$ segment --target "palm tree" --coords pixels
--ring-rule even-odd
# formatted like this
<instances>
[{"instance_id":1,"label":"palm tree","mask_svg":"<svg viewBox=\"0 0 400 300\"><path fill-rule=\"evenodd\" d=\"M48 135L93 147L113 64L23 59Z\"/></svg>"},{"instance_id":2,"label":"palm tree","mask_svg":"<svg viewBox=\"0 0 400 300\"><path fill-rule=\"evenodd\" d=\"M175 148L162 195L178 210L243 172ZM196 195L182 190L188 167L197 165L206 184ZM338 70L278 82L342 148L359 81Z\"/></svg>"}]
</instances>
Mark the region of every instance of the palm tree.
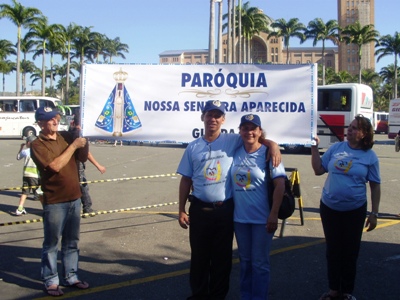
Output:
<instances>
[{"instance_id":1,"label":"palm tree","mask_svg":"<svg viewBox=\"0 0 400 300\"><path fill-rule=\"evenodd\" d=\"M27 54L32 51L32 49L35 43L35 41L25 35L23 39L21 41L21 51L23 55L21 62L22 82L22 90L23 94L25 94L27 89L26 88L26 74L27 72L31 73L33 71L26 71L27 67L22 65L25 64L25 66L28 61L27 60Z\"/></svg>"},{"instance_id":2,"label":"palm tree","mask_svg":"<svg viewBox=\"0 0 400 300\"><path fill-rule=\"evenodd\" d=\"M284 46L286 50L287 55L286 64L289 64L289 58L290 60L289 54L290 38L295 37L299 38L302 43L305 39L305 36L303 32L306 31L306 27L301 23L299 23L299 18L292 18L287 22L282 18L272 23L271 26L274 30L268 35L268 39L272 37L278 37L278 38L282 37L284 42Z\"/></svg>"},{"instance_id":3,"label":"palm tree","mask_svg":"<svg viewBox=\"0 0 400 300\"><path fill-rule=\"evenodd\" d=\"M50 83L50 88L53 88L53 77L54 69L53 71L54 59L54 55L59 53L62 57L63 56L65 48L65 43L66 43L64 34L63 33L63 28L60 24L54 31L54 34L50 36L48 40L47 49L50 54L50 68L51 72Z\"/></svg>"},{"instance_id":4,"label":"palm tree","mask_svg":"<svg viewBox=\"0 0 400 300\"><path fill-rule=\"evenodd\" d=\"M208 63L212 63L211 64L215 63L215 0L210 0L210 4L209 29L209 40L208 59Z\"/></svg>"},{"instance_id":5,"label":"palm tree","mask_svg":"<svg viewBox=\"0 0 400 300\"><path fill-rule=\"evenodd\" d=\"M372 42L378 42L377 38L380 34L374 29L374 25L370 24L368 25L362 26L358 20L356 22L347 26L343 29L341 33L342 37L346 44L353 44L357 45L358 49L359 77L358 81L360 84L362 79L361 77L362 63L361 65L362 59L362 46L368 44Z\"/></svg>"},{"instance_id":6,"label":"palm tree","mask_svg":"<svg viewBox=\"0 0 400 300\"><path fill-rule=\"evenodd\" d=\"M35 8L25 7L15 0L12 0L13 6L5 4L0 4L0 18L6 17L11 20L11 22L15 24L18 28L17 33L17 51L16 74L16 95L19 96L20 94L20 86L19 82L20 72L20 60L21 28L24 27L36 21L39 16L42 15L41 11Z\"/></svg>"},{"instance_id":7,"label":"palm tree","mask_svg":"<svg viewBox=\"0 0 400 300\"><path fill-rule=\"evenodd\" d=\"M42 81L41 88L42 94L44 97L45 93L46 72L45 59L45 55L47 51L46 44L52 39L56 39L57 35L57 32L62 30L61 25L57 24L48 25L47 17L43 17L38 19L36 23L30 24L30 28L28 33L25 35L29 38L36 38L35 43L37 47L38 52L33 56L34 60L37 55L42 55Z\"/></svg>"},{"instance_id":8,"label":"palm tree","mask_svg":"<svg viewBox=\"0 0 400 300\"><path fill-rule=\"evenodd\" d=\"M390 101L384 97L378 94L376 95L374 95L374 110L377 111L388 111Z\"/></svg>"},{"instance_id":9,"label":"palm tree","mask_svg":"<svg viewBox=\"0 0 400 300\"><path fill-rule=\"evenodd\" d=\"M387 110L389 106L390 99L394 98L393 97L393 87L391 83L386 83L382 85L381 85L379 89L378 95L379 99L377 99L379 102L378 106L384 106L384 108L379 108L379 110L383 111L387 111Z\"/></svg>"},{"instance_id":10,"label":"palm tree","mask_svg":"<svg viewBox=\"0 0 400 300\"><path fill-rule=\"evenodd\" d=\"M395 86L393 85L399 85L398 78L397 81L394 80L395 76L397 78L400 71L400 67L395 68L394 64L391 64L387 66L382 68L381 69L379 73L379 74L384 82L388 84L392 87L391 98L396 98L394 94L394 91L397 89L393 87Z\"/></svg>"},{"instance_id":11,"label":"palm tree","mask_svg":"<svg viewBox=\"0 0 400 300\"><path fill-rule=\"evenodd\" d=\"M103 34L101 34L97 32L93 32L93 38L91 47L93 51L93 58L95 59L96 63L99 63L99 59L100 55L103 55L103 58L106 54L105 49L106 51L107 37Z\"/></svg>"},{"instance_id":12,"label":"palm tree","mask_svg":"<svg viewBox=\"0 0 400 300\"><path fill-rule=\"evenodd\" d=\"M330 84L335 83L334 80L335 75L336 77L336 73L335 70L331 67L329 67L325 69L325 71L326 83L324 84ZM321 74L322 72L322 65L321 67ZM322 79L322 76L321 77Z\"/></svg>"},{"instance_id":13,"label":"palm tree","mask_svg":"<svg viewBox=\"0 0 400 300\"><path fill-rule=\"evenodd\" d=\"M12 55L16 55L16 53L15 46L8 40L3 40L5 39L1 40L0 41L0 61L6 58L7 56Z\"/></svg>"},{"instance_id":14,"label":"palm tree","mask_svg":"<svg viewBox=\"0 0 400 300\"><path fill-rule=\"evenodd\" d=\"M40 80L43 82L43 73L41 69L39 68L37 68L34 73L33 71L30 77L31 81L31 85L32 85L36 82ZM44 82L46 82L47 79L50 79L51 74L50 70L45 70L45 78Z\"/></svg>"},{"instance_id":15,"label":"palm tree","mask_svg":"<svg viewBox=\"0 0 400 300\"><path fill-rule=\"evenodd\" d=\"M82 28L74 23L70 23L66 28L64 26L63 31L64 38L66 42L67 66L66 75L67 73L66 79L65 98L64 96L65 102L67 106L69 103L69 88L70 78L68 74L70 74L71 55L71 51L72 41L76 38L79 33L81 29Z\"/></svg>"},{"instance_id":16,"label":"palm tree","mask_svg":"<svg viewBox=\"0 0 400 300\"><path fill-rule=\"evenodd\" d=\"M109 63L112 63L112 58L115 57L121 57L124 59L126 58L123 52L129 52L129 46L126 44L120 42L120 39L121 38L117 37L113 39L106 38L105 44L104 55L104 57L105 61L108 56L110 58Z\"/></svg>"},{"instance_id":17,"label":"palm tree","mask_svg":"<svg viewBox=\"0 0 400 300\"><path fill-rule=\"evenodd\" d=\"M241 28L239 28L239 18L237 21L235 26L235 30L240 41L243 36L245 46L243 52L244 62L250 62L251 45L251 41L253 37L261 32L268 32L269 28L268 26L272 21L272 19L263 13L263 11L256 7L250 7L250 2L245 2L242 7L236 7L237 11L241 10L237 14L241 16L240 22L241 24ZM222 26L224 30L228 25L227 23ZM228 18L227 13L223 17L224 19ZM242 61L240 56L238 61Z\"/></svg>"},{"instance_id":18,"label":"palm tree","mask_svg":"<svg viewBox=\"0 0 400 300\"><path fill-rule=\"evenodd\" d=\"M2 63L2 67L6 73L7 74L11 71L9 67L9 61L5 59L10 55L15 55L16 53L15 47L10 41L6 40L0 40L0 63ZM4 87L4 77L5 73L0 70L1 73L3 73L3 89Z\"/></svg>"},{"instance_id":19,"label":"palm tree","mask_svg":"<svg viewBox=\"0 0 400 300\"><path fill-rule=\"evenodd\" d=\"M368 85L372 86L375 83L380 81L380 77L378 73L371 69L364 69L366 70L362 70L362 83Z\"/></svg>"},{"instance_id":20,"label":"palm tree","mask_svg":"<svg viewBox=\"0 0 400 300\"><path fill-rule=\"evenodd\" d=\"M7 56L16 54L15 47L10 41L6 40L2 39L4 40L0 40L0 73L4 74L3 75L2 77L3 81L3 97L5 94L5 75L8 74L14 70L15 70L15 64L8 60L6 60Z\"/></svg>"},{"instance_id":21,"label":"palm tree","mask_svg":"<svg viewBox=\"0 0 400 300\"><path fill-rule=\"evenodd\" d=\"M249 7L249 2L245 2L243 6L241 13L242 17L241 21L242 25L242 30L244 38L247 43L247 58L248 56L247 62L251 62L251 41L254 36L259 34L262 32L269 33L269 24L271 24L273 20L269 17L263 13L263 11L256 7Z\"/></svg>"},{"instance_id":22,"label":"palm tree","mask_svg":"<svg viewBox=\"0 0 400 300\"><path fill-rule=\"evenodd\" d=\"M389 55L394 55L394 69L397 69L398 63L398 56L400 56L400 33L396 31L393 36L387 35L381 37L376 47L381 47L375 51L375 55L378 55L377 59L377 63L382 58ZM394 92L394 98L397 98L397 93L398 89L397 84L396 84L398 80L397 79L398 75L396 71L394 74L393 82Z\"/></svg>"},{"instance_id":23,"label":"palm tree","mask_svg":"<svg viewBox=\"0 0 400 300\"><path fill-rule=\"evenodd\" d=\"M23 59L20 64L22 75L23 73L22 80L23 93L26 94L26 74L29 73L35 73L40 71L40 69L36 67L36 66L32 61Z\"/></svg>"},{"instance_id":24,"label":"palm tree","mask_svg":"<svg viewBox=\"0 0 400 300\"><path fill-rule=\"evenodd\" d=\"M243 62L242 53L242 43L243 39L242 34L242 0L238 0L238 39L238 63L242 63Z\"/></svg>"},{"instance_id":25,"label":"palm tree","mask_svg":"<svg viewBox=\"0 0 400 300\"><path fill-rule=\"evenodd\" d=\"M331 83L350 83L355 81L353 76L347 71L343 70L345 71L340 71L333 76L333 82Z\"/></svg>"},{"instance_id":26,"label":"palm tree","mask_svg":"<svg viewBox=\"0 0 400 300\"><path fill-rule=\"evenodd\" d=\"M339 42L339 32L338 34L339 26L337 20L330 20L325 24L321 18L317 18L309 22L307 29L304 33L306 39L313 39L313 44L314 48L317 45L318 41L322 41L322 52L321 50L322 56L322 85L325 85L325 41L328 40L332 41L336 46Z\"/></svg>"},{"instance_id":27,"label":"palm tree","mask_svg":"<svg viewBox=\"0 0 400 300\"><path fill-rule=\"evenodd\" d=\"M61 91L61 95L64 95L64 93L66 86L66 78L70 76L67 76L67 63L66 63L62 65L58 64L55 64L52 70L52 76L54 77L59 76L60 78L58 81L56 88ZM71 70L70 75L72 75L73 77L75 76L73 72Z\"/></svg>"},{"instance_id":28,"label":"palm tree","mask_svg":"<svg viewBox=\"0 0 400 300\"><path fill-rule=\"evenodd\" d=\"M85 59L91 61L89 62L93 62L93 57L92 59L93 51L92 47L94 34L96 33L91 32L91 27L80 27L72 41L72 47L74 51L72 54L71 58L78 58L80 67L82 67L85 61ZM79 70L80 75L81 74L81 70Z\"/></svg>"},{"instance_id":29,"label":"palm tree","mask_svg":"<svg viewBox=\"0 0 400 300\"><path fill-rule=\"evenodd\" d=\"M16 70L16 66L14 62L12 62L9 60L1 60L0 63L0 73L2 73L3 92L3 96L5 96L5 76L15 70Z\"/></svg>"},{"instance_id":30,"label":"palm tree","mask_svg":"<svg viewBox=\"0 0 400 300\"><path fill-rule=\"evenodd\" d=\"M227 0L227 2L228 8L227 6L228 11L227 16L228 20L227 25L227 58L226 62L228 63L232 63L232 43L233 45L234 41L232 41L232 33L233 29L232 22L232 12L234 5L234 0Z\"/></svg>"}]
</instances>

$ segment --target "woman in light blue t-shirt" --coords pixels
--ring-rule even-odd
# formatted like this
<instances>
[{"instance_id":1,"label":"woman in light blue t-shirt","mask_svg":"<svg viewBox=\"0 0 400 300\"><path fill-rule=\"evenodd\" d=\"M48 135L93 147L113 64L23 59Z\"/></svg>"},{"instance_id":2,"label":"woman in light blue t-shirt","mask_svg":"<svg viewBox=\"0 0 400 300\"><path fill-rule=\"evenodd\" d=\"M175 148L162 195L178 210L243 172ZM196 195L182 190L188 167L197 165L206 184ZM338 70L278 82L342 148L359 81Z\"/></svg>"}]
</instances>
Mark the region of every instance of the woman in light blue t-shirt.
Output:
<instances>
[{"instance_id":1,"label":"woman in light blue t-shirt","mask_svg":"<svg viewBox=\"0 0 400 300\"><path fill-rule=\"evenodd\" d=\"M320 157L318 148L319 138L316 137L316 145L312 147L312 166L316 175L328 174L323 188L320 205L320 213L326 241L326 253L328 274L329 290L321 296L320 300L344 299L351 300L357 299L352 295L355 282L357 261L364 224L368 232L376 228L380 199L380 181L379 162L376 154L372 149L374 143L372 126L369 119L359 115L350 124L347 130L347 141L335 143ZM367 196L366 185L368 181L371 192L371 211L366 221L367 203Z\"/></svg>"},{"instance_id":2,"label":"woman in light blue t-shirt","mask_svg":"<svg viewBox=\"0 0 400 300\"><path fill-rule=\"evenodd\" d=\"M265 177L266 162L268 148L261 144L264 137L260 119L257 115L250 114L242 117L239 129L239 133L244 143L235 153L231 170L234 205L234 228L237 242L240 261L240 285L241 299L268 299L268 295L270 272L270 266L269 255L273 234L277 228L278 214L284 191L285 167L281 164L275 168L270 165L271 174L275 186L272 209L269 208L268 199L267 183Z\"/></svg>"}]
</instances>

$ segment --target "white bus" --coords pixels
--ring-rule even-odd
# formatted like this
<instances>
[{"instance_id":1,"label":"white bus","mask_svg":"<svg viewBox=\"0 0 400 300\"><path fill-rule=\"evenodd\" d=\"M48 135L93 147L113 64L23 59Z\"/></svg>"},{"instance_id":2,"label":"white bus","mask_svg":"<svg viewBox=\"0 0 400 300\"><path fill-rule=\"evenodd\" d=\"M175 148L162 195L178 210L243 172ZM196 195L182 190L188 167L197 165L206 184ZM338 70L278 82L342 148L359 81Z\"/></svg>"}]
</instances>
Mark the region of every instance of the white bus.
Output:
<instances>
[{"instance_id":1,"label":"white bus","mask_svg":"<svg viewBox=\"0 0 400 300\"><path fill-rule=\"evenodd\" d=\"M360 114L370 119L372 124L373 116L373 93L371 88L367 85L354 83L342 83L340 84L335 84L322 86L318 86L318 109L317 134L320 139L319 148L327 148L334 143L339 142L344 140L347 132L347 128L356 115ZM285 150L289 153L300 153L305 146L298 145L284 145ZM306 145L307 148L312 145Z\"/></svg>"},{"instance_id":2,"label":"white bus","mask_svg":"<svg viewBox=\"0 0 400 300\"><path fill-rule=\"evenodd\" d=\"M35 120L35 112L38 107L48 107L55 108L62 104L61 100L52 97L32 96L0 96L0 138L17 138L26 137L30 135L37 135L40 130ZM68 123L63 115L59 126L59 130L68 130Z\"/></svg>"},{"instance_id":3,"label":"white bus","mask_svg":"<svg viewBox=\"0 0 400 300\"><path fill-rule=\"evenodd\" d=\"M396 98L398 99L394 99L390 100L389 109L389 127L388 138L390 139L394 139L400 130L400 98Z\"/></svg>"},{"instance_id":4,"label":"white bus","mask_svg":"<svg viewBox=\"0 0 400 300\"><path fill-rule=\"evenodd\" d=\"M388 125L389 113L387 112L373 112L373 124L375 133L383 133L387 134L388 132Z\"/></svg>"}]
</instances>

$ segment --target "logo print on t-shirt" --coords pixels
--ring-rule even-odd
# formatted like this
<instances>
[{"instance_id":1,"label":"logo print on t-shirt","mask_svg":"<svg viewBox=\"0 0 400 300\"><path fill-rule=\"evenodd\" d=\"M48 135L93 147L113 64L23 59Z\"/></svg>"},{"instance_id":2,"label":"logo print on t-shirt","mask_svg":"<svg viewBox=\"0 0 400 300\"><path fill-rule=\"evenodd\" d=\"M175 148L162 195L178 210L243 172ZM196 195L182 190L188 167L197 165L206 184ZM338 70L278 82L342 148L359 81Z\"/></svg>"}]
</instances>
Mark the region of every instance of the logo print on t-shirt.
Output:
<instances>
[{"instance_id":1,"label":"logo print on t-shirt","mask_svg":"<svg viewBox=\"0 0 400 300\"><path fill-rule=\"evenodd\" d=\"M219 181L221 177L221 166L219 161L216 162L210 161L210 163L205 165L204 172L204 176L207 180L214 181Z\"/></svg>"},{"instance_id":2,"label":"logo print on t-shirt","mask_svg":"<svg viewBox=\"0 0 400 300\"><path fill-rule=\"evenodd\" d=\"M239 169L235 174L234 178L235 184L241 187L249 188L251 184L251 178L250 171L248 168L247 172L242 172L241 173L242 169Z\"/></svg>"},{"instance_id":3,"label":"logo print on t-shirt","mask_svg":"<svg viewBox=\"0 0 400 300\"><path fill-rule=\"evenodd\" d=\"M345 173L347 173L351 168L352 164L352 160L348 161L338 159L338 160L335 161L334 165L336 169Z\"/></svg>"}]
</instances>

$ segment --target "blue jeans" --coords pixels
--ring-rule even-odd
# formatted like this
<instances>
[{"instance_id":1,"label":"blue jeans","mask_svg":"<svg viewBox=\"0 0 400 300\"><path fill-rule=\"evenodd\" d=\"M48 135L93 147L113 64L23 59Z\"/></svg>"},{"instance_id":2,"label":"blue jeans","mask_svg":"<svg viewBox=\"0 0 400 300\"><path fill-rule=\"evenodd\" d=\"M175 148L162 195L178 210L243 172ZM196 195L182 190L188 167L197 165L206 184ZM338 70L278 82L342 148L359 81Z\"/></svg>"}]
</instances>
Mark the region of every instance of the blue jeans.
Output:
<instances>
[{"instance_id":1,"label":"blue jeans","mask_svg":"<svg viewBox=\"0 0 400 300\"><path fill-rule=\"evenodd\" d=\"M62 281L62 285L69 285L73 284L79 280L77 275L79 251L78 246L80 230L80 223L81 199L79 198L69 202L54 204L44 205L43 217L44 237L42 250L41 269L41 278L46 287L59 284L59 280L57 268L57 263L58 245L61 237L61 245Z\"/></svg>"},{"instance_id":2,"label":"blue jeans","mask_svg":"<svg viewBox=\"0 0 400 300\"><path fill-rule=\"evenodd\" d=\"M252 224L235 222L234 225L235 234L237 242L240 261L240 286L241 300L260 300L268 299L268 295L270 278L270 251L273 235L267 232L265 224Z\"/></svg>"}]
</instances>

